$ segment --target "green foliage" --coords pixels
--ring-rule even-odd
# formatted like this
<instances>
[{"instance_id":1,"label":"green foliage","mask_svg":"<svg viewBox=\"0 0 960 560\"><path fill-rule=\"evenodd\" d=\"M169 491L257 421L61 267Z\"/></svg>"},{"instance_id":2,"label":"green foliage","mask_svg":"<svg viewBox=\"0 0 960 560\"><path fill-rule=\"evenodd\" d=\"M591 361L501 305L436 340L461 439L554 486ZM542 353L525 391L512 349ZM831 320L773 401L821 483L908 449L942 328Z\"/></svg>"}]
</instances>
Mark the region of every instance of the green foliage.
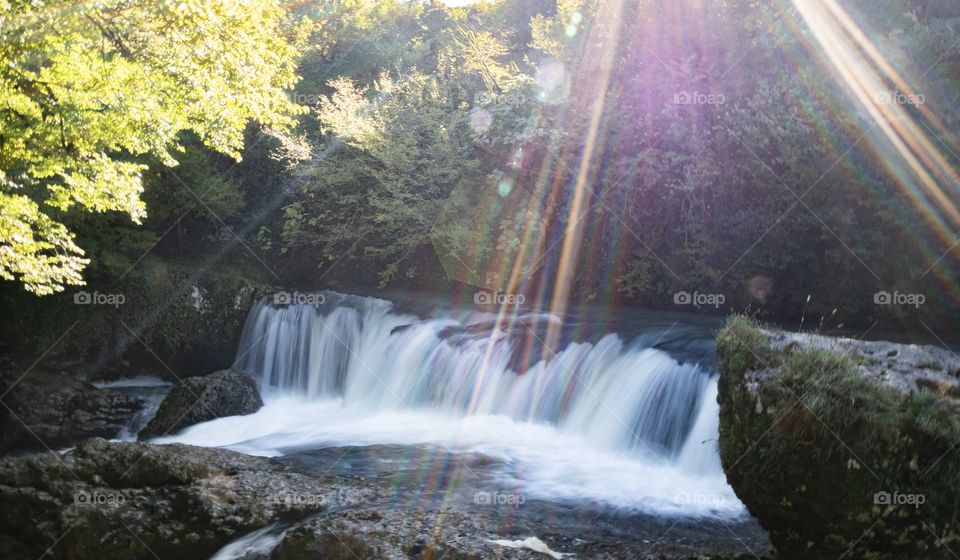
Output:
<instances>
[{"instance_id":1,"label":"green foliage","mask_svg":"<svg viewBox=\"0 0 960 560\"><path fill-rule=\"evenodd\" d=\"M179 217L189 208L194 208L193 214L209 222L215 222L235 217L241 210L244 202L243 195L237 182L220 173L212 160L213 156L199 146L194 145L189 147L183 154L177 157L178 165L172 168L158 167L146 178L147 185L144 197L151 209L150 221L155 224L167 224Z\"/></svg>"},{"instance_id":2,"label":"green foliage","mask_svg":"<svg viewBox=\"0 0 960 560\"><path fill-rule=\"evenodd\" d=\"M926 323L956 321L955 298L934 277L951 275L958 265L912 202L898 190L888 159L868 148L870 124L808 49L803 31L784 24L797 14L751 0L734 0L697 6L697 17L713 24L699 33L684 11L661 10L649 2L617 3L604 0L501 0L452 9L440 3L391 0L319 0L290 7L259 0L232 12L226 4L124 3L84 6L52 24L57 3L31 11L21 2L3 2L3 34L0 71L0 277L19 280L34 292L48 293L87 278L123 275L150 246L164 255L197 256L229 239L263 250L257 255L292 282L346 281L430 288L435 277L502 287L509 282L537 285L542 278L570 277L572 297L600 297L664 307L678 290L723 293L729 309L749 309L766 318L837 315L837 322L908 321L918 313L903 306L873 306L872 293L901 286L927 294ZM946 130L958 128L960 113L947 107L960 65L956 50L958 13L943 2L884 0L881 9L856 1L846 6L896 67L907 59L940 61L922 81ZM724 103L701 105L676 103L678 92L722 93ZM569 261L559 262L568 228L588 209ZM947 255L918 283L931 260L917 244ZM955 152L960 139L948 132L940 141Z\"/></svg>"},{"instance_id":3,"label":"green foliage","mask_svg":"<svg viewBox=\"0 0 960 560\"><path fill-rule=\"evenodd\" d=\"M507 57L510 50L494 32L474 29L453 11L440 17L437 10L385 2L377 9L358 10L349 22L339 21L340 29L369 30L343 56L354 57L356 53L378 53L344 75L333 76L344 66L342 60L321 64L304 74L328 76L325 93L320 95L315 120L324 142L322 156L305 165L304 183L295 201L283 208L282 251L316 256L322 265L348 257L363 260L366 268L377 268L381 283L416 276L416 257L429 247L444 208L454 191L474 188L497 166L484 153L470 124L477 98L512 92L518 87L516 63ZM383 30L398 27L401 35L382 37ZM383 65L373 77L369 64L372 59Z\"/></svg>"},{"instance_id":4,"label":"green foliage","mask_svg":"<svg viewBox=\"0 0 960 560\"><path fill-rule=\"evenodd\" d=\"M303 125L307 134L321 134L301 190L271 230L283 238L264 240L281 253L294 252L324 270L345 257L379 272L380 282L405 281L402 266L473 283L483 276L497 276L498 232L520 239L548 240L549 254L532 256L545 275L559 274L559 241L571 216L578 161L588 157L587 200L593 205L587 232L574 261L573 294L604 294L662 306L681 288L724 293L732 309L754 306L773 315L799 316L813 293L810 315L825 315L840 307L845 321L877 313L871 295L882 287L869 278L874 272L888 283L899 284L921 269L902 224L917 220L901 197L886 196L881 164L849 148L862 136L863 122L835 107L835 84L814 65L785 66L781 60L802 45L778 23L778 11L750 2L726 2L699 9L719 24L705 35L692 36L689 26L643 4L626 4L615 19L612 3L576 0L522 4L509 1L457 10L385 0L347 9L321 32L324 46L307 57L302 91L317 109ZM529 212L489 213L489 204L477 204L503 176L527 194ZM945 41L944 20L916 21L894 18L918 39L898 47L922 53ZM585 153L598 78L606 72L599 61L612 49L610 81L599 119L599 151ZM652 25L696 45L684 53L666 49L661 40L633 32ZM677 91L722 93L726 102L710 106L675 104ZM450 259L460 259L473 273L450 275ZM758 294L746 288L757 279L770 287ZM824 137L824 123L830 123L833 138ZM535 281L528 266L521 279Z\"/></svg>"},{"instance_id":5,"label":"green foliage","mask_svg":"<svg viewBox=\"0 0 960 560\"><path fill-rule=\"evenodd\" d=\"M447 108L453 92L435 79L414 71L399 82L384 76L377 82L370 98L348 81L334 82L335 92L318 116L326 134L334 135L346 144L344 153L353 156L346 167L339 164L336 175L330 175L328 165L323 165L313 174L309 189L321 195L326 191L343 193L342 204L356 204L352 209L339 204L322 208L314 219L325 225L351 215L360 221L344 232L348 237L327 237L326 246L338 247L359 233L366 239L365 254L375 262L400 258L427 240L440 205L453 187L478 167L464 134L466 116L464 112L450 114ZM313 206L304 206L309 210L316 211Z\"/></svg>"},{"instance_id":6,"label":"green foliage","mask_svg":"<svg viewBox=\"0 0 960 560\"><path fill-rule=\"evenodd\" d=\"M24 368L43 354L48 364L79 363L84 367L115 367L121 357L130 362L128 374L149 374L169 378L168 366L179 376L204 374L229 366L234 358L241 330L249 308L259 296L268 279L262 269L237 263L237 259L229 259L229 266L210 267L209 263L190 258L171 259L148 256L138 267L122 278L98 278L88 291L123 296L120 305L76 305L73 294L55 294L43 299L21 290L7 290L1 296L6 319L0 323L0 335L5 353L25 359Z\"/></svg>"},{"instance_id":7,"label":"green foliage","mask_svg":"<svg viewBox=\"0 0 960 560\"><path fill-rule=\"evenodd\" d=\"M233 2L174 1L77 3L58 1L38 4L18 1L0 3L0 204L0 277L20 280L28 290L41 294L61 291L65 284L82 284L81 270L89 262L58 215L75 207L92 213L123 212L137 224L145 218L142 176L147 167L137 156L151 156L169 167L177 164L174 154L181 149L180 132L191 131L207 146L239 160L245 126L251 120L280 129L291 126L300 110L284 93L296 83L295 62L306 27L293 25L281 4L271 0L247 1L240 10Z\"/></svg>"},{"instance_id":8,"label":"green foliage","mask_svg":"<svg viewBox=\"0 0 960 560\"><path fill-rule=\"evenodd\" d=\"M42 212L40 207L27 196L0 193L0 278L11 280L18 278L28 290L40 293L49 293L64 284L78 284L82 282L81 271L90 260L80 257L84 253L73 241L73 237L64 225L56 222Z\"/></svg>"}]
</instances>

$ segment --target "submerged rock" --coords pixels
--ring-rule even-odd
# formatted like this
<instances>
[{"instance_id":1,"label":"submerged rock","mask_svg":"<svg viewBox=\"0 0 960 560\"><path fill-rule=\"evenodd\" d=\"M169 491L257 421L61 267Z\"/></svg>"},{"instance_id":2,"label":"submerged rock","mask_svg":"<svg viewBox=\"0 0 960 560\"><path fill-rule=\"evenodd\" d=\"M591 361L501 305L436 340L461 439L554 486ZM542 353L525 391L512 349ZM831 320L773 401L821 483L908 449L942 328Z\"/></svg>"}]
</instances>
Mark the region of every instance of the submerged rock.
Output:
<instances>
[{"instance_id":1,"label":"submerged rock","mask_svg":"<svg viewBox=\"0 0 960 560\"><path fill-rule=\"evenodd\" d=\"M223 417L250 414L259 410L263 405L256 383L251 374L236 370L222 370L203 377L195 377L184 379L173 388L160 405L155 415L140 433L138 437L142 439L172 434L195 424Z\"/></svg>"},{"instance_id":2,"label":"submerged rock","mask_svg":"<svg viewBox=\"0 0 960 560\"><path fill-rule=\"evenodd\" d=\"M960 498L955 486L960 472L960 454L953 448L960 439L960 400L956 399L960 358L939 348L765 331L743 317L733 317L716 339L721 365L719 396L721 411L719 447L727 478L739 497L767 531L781 558L953 558L960 549Z\"/></svg>"},{"instance_id":3,"label":"submerged rock","mask_svg":"<svg viewBox=\"0 0 960 560\"><path fill-rule=\"evenodd\" d=\"M363 500L362 490L332 490L314 478L290 472L269 459L246 456L231 451L187 446L116 442L92 439L63 455L49 453L0 461L0 557L35 559L48 552L50 557L78 559L207 558L223 545L242 534L275 521L298 519L331 506L342 507Z\"/></svg>"}]
</instances>

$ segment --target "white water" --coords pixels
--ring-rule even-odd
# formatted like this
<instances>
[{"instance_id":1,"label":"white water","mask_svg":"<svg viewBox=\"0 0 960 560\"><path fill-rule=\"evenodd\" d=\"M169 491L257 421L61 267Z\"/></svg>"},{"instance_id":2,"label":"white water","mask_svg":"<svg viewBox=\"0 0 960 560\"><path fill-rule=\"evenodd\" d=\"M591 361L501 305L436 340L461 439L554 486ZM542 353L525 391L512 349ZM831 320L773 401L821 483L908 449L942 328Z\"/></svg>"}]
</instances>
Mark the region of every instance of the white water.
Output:
<instances>
[{"instance_id":1,"label":"white water","mask_svg":"<svg viewBox=\"0 0 960 560\"><path fill-rule=\"evenodd\" d=\"M236 560L246 558L256 558L268 555L282 539L281 532L276 531L276 524L272 524L252 532L228 544L212 556L210 560Z\"/></svg>"},{"instance_id":2,"label":"white water","mask_svg":"<svg viewBox=\"0 0 960 560\"><path fill-rule=\"evenodd\" d=\"M143 404L142 408L135 414L131 418L115 437L113 441L136 441L138 432L143 429L155 415L162 401L172 387L172 383L155 377L145 376L140 376L110 381L100 381L92 383L99 389L113 389L132 394L140 398Z\"/></svg>"},{"instance_id":3,"label":"white water","mask_svg":"<svg viewBox=\"0 0 960 560\"><path fill-rule=\"evenodd\" d=\"M476 313L424 321L395 313L387 301L328 293L326 304L274 307L262 301L250 313L238 354L238 367L258 374L266 404L257 414L202 423L164 441L227 447L246 453L269 456L316 448L379 445L429 445L459 453L480 453L497 459L500 466L492 475L497 483L523 493L526 498L585 501L661 515L737 518L745 511L726 482L716 450L718 419L715 379L696 364L681 364L660 350L628 347L613 333L595 343L570 343L549 360L537 360L523 373L511 370L511 357L536 339L536 331L484 325L466 330L463 326L492 318ZM524 324L556 318L527 316L518 320Z\"/></svg>"},{"instance_id":4,"label":"white water","mask_svg":"<svg viewBox=\"0 0 960 560\"><path fill-rule=\"evenodd\" d=\"M107 388L115 389L118 388L145 388L168 387L173 387L172 383L155 377L147 376L139 376L110 381L99 381L93 382L93 385L100 389Z\"/></svg>"}]
</instances>

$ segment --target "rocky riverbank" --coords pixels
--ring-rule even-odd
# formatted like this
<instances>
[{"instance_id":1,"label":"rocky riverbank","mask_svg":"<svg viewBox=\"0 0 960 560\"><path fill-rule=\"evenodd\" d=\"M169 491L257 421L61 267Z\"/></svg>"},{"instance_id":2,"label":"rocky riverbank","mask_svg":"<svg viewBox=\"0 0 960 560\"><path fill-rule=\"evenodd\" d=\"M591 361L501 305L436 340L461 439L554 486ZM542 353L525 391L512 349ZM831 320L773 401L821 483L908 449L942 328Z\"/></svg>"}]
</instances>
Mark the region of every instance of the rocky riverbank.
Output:
<instances>
[{"instance_id":1,"label":"rocky riverbank","mask_svg":"<svg viewBox=\"0 0 960 560\"><path fill-rule=\"evenodd\" d=\"M11 368L0 368L0 386L6 388L2 398L4 406L0 407L0 454L16 450L44 450L50 447L67 446L87 437L115 437L144 405L141 399L114 389L102 389L80 379L76 372L70 369L58 370L36 369L25 375Z\"/></svg>"},{"instance_id":2,"label":"rocky riverbank","mask_svg":"<svg viewBox=\"0 0 960 560\"><path fill-rule=\"evenodd\" d=\"M0 558L33 559L41 556L76 559L167 557L206 559L222 548L223 558L254 560L308 558L437 558L478 559L589 558L726 559L766 557L770 549L765 535L752 519L726 521L672 519L608 509L591 503L562 504L531 499L518 506L477 503L474 493L497 483L486 479L490 457L453 455L439 450L373 447L317 450L275 459L248 456L225 449L85 439L91 436L113 437L143 413L141 399L123 391L71 380L72 375L35 371L14 384L20 434L41 433L44 442L32 447L20 439L11 444L21 455L0 460ZM174 433L201 421L255 412L263 404L254 381L246 372L227 370L183 380L171 389L140 437ZM432 457L430 470L443 484L423 481L424 465L407 457ZM56 453L45 446L46 440L76 449ZM398 454L381 462L376 456Z\"/></svg>"},{"instance_id":3,"label":"rocky riverbank","mask_svg":"<svg viewBox=\"0 0 960 560\"><path fill-rule=\"evenodd\" d=\"M392 476L356 476L297 472L295 461L252 457L227 450L90 439L65 454L48 453L0 460L0 528L0 557L33 560L41 556L76 559L207 558L233 541L267 526L269 546L253 546L234 558L283 560L308 558L343 559L364 558L539 559L552 557L622 559L753 558L767 553L764 535L749 521L731 524L662 519L604 511L585 503L566 506L531 501L518 508L448 501L425 503L416 495L397 494Z\"/></svg>"},{"instance_id":4,"label":"rocky riverbank","mask_svg":"<svg viewBox=\"0 0 960 560\"><path fill-rule=\"evenodd\" d=\"M207 558L230 539L274 521L297 519L333 506L341 507L361 501L364 490L340 487L334 495L329 486L314 478L289 472L273 462L228 451L177 445L161 446L90 439L65 454L49 453L0 461L0 525L2 529L0 556L7 558L37 558L47 553L57 558L86 559L134 559L155 556L162 558Z\"/></svg>"},{"instance_id":5,"label":"rocky riverbank","mask_svg":"<svg viewBox=\"0 0 960 560\"><path fill-rule=\"evenodd\" d=\"M771 551L767 537L754 520L747 517L695 508L686 519L681 509L663 514L657 505L637 503L635 510L590 498L575 498L523 487L536 476L513 463L514 458L492 450L447 449L437 444L356 443L350 438L283 447L283 458L259 458L217 448L87 438L94 436L143 440L175 434L200 423L230 416L221 426L254 444L235 448L255 452L263 432L246 430L242 416L256 412L264 405L253 377L235 369L185 379L169 369L176 385L143 378L144 374L131 362L95 384L88 383L83 369L66 365L67 354L60 353L55 361L28 368L11 368L3 379L10 390L5 401L11 408L3 431L19 430L4 451L21 455L0 460L0 496L6 508L0 516L0 558L168 558L269 559L308 558L470 558L734 559L768 557ZM491 504L476 497L504 494L510 497L529 491L516 502ZM149 396L130 390L135 381L148 382ZM642 484L664 484L656 475ZM705 493L683 498L717 499ZM317 423L311 412L301 417ZM246 420L253 427L261 417Z\"/></svg>"},{"instance_id":6,"label":"rocky riverbank","mask_svg":"<svg viewBox=\"0 0 960 560\"><path fill-rule=\"evenodd\" d=\"M744 317L733 317L718 336L717 348L720 359L721 457L729 481L745 505L767 531L781 558L955 558L960 546L960 494L956 489L960 468L960 401L957 397L960 358L942 348L854 340L765 330Z\"/></svg>"}]
</instances>

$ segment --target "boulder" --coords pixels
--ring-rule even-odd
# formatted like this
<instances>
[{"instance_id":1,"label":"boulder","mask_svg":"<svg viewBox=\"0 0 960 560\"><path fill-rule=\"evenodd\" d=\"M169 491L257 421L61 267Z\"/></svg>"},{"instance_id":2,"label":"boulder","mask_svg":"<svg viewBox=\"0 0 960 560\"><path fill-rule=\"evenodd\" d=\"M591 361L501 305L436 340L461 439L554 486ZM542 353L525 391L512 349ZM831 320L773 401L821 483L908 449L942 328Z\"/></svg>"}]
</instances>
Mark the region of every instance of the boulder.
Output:
<instances>
[{"instance_id":1,"label":"boulder","mask_svg":"<svg viewBox=\"0 0 960 560\"><path fill-rule=\"evenodd\" d=\"M3 558L38 558L47 551L51 557L76 559L207 558L225 544L244 533L273 522L297 520L330 507L347 507L363 499L361 490L332 489L316 479L289 471L271 459L247 456L227 450L178 445L158 445L90 439L65 454L50 453L0 460L0 553Z\"/></svg>"},{"instance_id":2,"label":"boulder","mask_svg":"<svg viewBox=\"0 0 960 560\"><path fill-rule=\"evenodd\" d=\"M250 414L260 409L264 405L252 374L236 370L222 370L203 377L193 377L182 380L175 386L161 403L156 414L138 435L140 440L175 433L195 424L223 417Z\"/></svg>"},{"instance_id":3,"label":"boulder","mask_svg":"<svg viewBox=\"0 0 960 560\"><path fill-rule=\"evenodd\" d=\"M136 397L111 389L100 389L81 380L74 372L57 370L53 371L36 369L23 374L7 369L2 376L7 392L3 398L4 406L0 408L0 419L2 426L0 433L0 453L18 449L45 449L71 445L79 439L91 437L115 437L142 408L144 403Z\"/></svg>"},{"instance_id":4,"label":"boulder","mask_svg":"<svg viewBox=\"0 0 960 560\"><path fill-rule=\"evenodd\" d=\"M780 558L955 558L960 551L960 501L955 485L960 472L960 453L954 448L960 439L960 400L956 399L960 358L938 347L893 344L764 330L744 317L733 317L718 335L720 424L719 448L727 478L739 497L767 531Z\"/></svg>"}]
</instances>

